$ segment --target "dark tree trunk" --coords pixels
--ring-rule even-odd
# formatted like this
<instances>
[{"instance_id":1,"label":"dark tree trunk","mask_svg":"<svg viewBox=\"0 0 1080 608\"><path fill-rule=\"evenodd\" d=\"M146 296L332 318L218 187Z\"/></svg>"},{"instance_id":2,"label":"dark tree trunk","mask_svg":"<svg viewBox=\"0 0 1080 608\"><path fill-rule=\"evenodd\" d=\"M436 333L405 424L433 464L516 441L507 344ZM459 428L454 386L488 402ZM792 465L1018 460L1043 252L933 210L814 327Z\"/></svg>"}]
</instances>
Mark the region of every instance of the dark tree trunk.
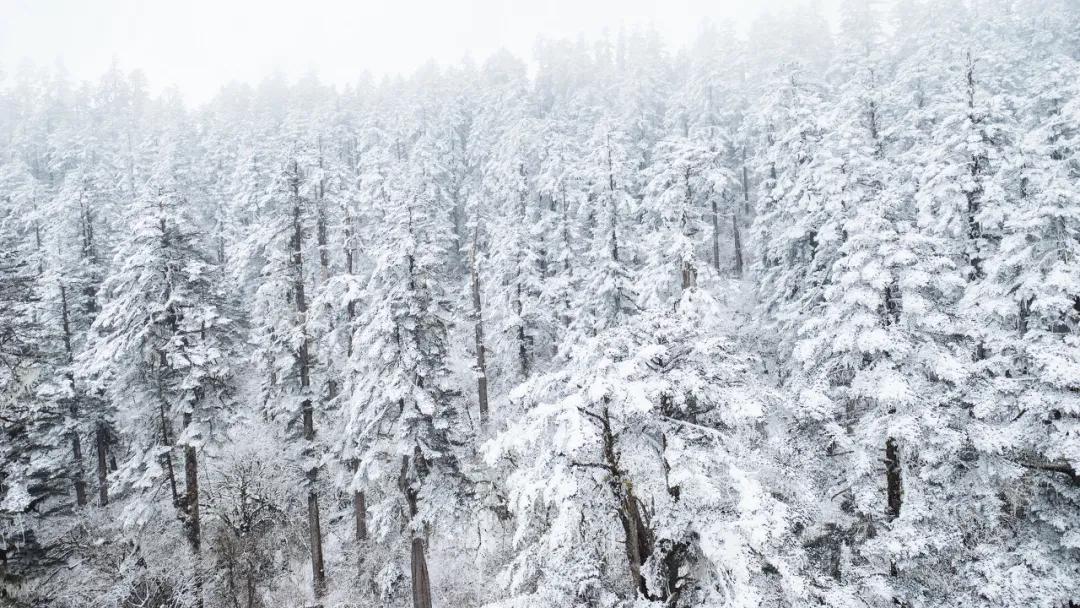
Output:
<instances>
[{"instance_id":1,"label":"dark tree trunk","mask_svg":"<svg viewBox=\"0 0 1080 608\"><path fill-rule=\"evenodd\" d=\"M902 477L899 447L895 439L890 437L886 441L885 449L887 454L885 459L886 467L887 495L887 515L890 520L900 516L903 490L902 485Z\"/></svg>"},{"instance_id":2,"label":"dark tree trunk","mask_svg":"<svg viewBox=\"0 0 1080 608\"><path fill-rule=\"evenodd\" d=\"M644 564L653 553L654 533L647 524L640 500L635 495L632 482L621 468L619 453L611 426L607 404L609 399L605 396L603 407L599 415L591 415L600 426L604 464L603 466L608 472L609 485L616 500L616 509L624 534L624 545L633 587L644 597L651 599L646 582L641 570Z\"/></svg>"},{"instance_id":3,"label":"dark tree trunk","mask_svg":"<svg viewBox=\"0 0 1080 608\"><path fill-rule=\"evenodd\" d=\"M412 539L411 562L412 590L414 608L431 608L432 604L431 598L430 581L427 565L423 540L415 537Z\"/></svg>"},{"instance_id":4,"label":"dark tree trunk","mask_svg":"<svg viewBox=\"0 0 1080 608\"><path fill-rule=\"evenodd\" d=\"M741 278L743 274L744 263L743 258L743 252L737 212L734 212L732 219L733 242L734 250L734 276Z\"/></svg>"},{"instance_id":5,"label":"dark tree trunk","mask_svg":"<svg viewBox=\"0 0 1080 608\"><path fill-rule=\"evenodd\" d=\"M307 462L315 463L314 446L313 403L310 397L310 360L308 340L306 333L306 302L303 272L302 244L303 236L301 217L302 200L299 193L300 177L298 163L293 160L290 181L293 203L293 233L291 238L293 286L298 322L301 328L302 336L297 354L300 382L300 391L303 396L302 407L303 434L306 443L304 451ZM316 598L321 598L325 591L325 571L321 539L321 528L317 487L318 475L318 465L312 464L306 472L309 536L313 581L313 591Z\"/></svg>"},{"instance_id":6,"label":"dark tree trunk","mask_svg":"<svg viewBox=\"0 0 1080 608\"><path fill-rule=\"evenodd\" d=\"M696 287L697 269L690 260L682 260L680 268L681 276L681 287L684 290ZM685 173L685 199L684 203L687 208L692 204L693 198L693 193L690 181L691 173L688 167ZM681 220L683 227L684 235L686 235L688 219L684 210Z\"/></svg>"},{"instance_id":7,"label":"dark tree trunk","mask_svg":"<svg viewBox=\"0 0 1080 608\"><path fill-rule=\"evenodd\" d=\"M743 207L742 211L744 216L749 216L751 212L751 206L749 194L749 188L748 169L746 165L746 151L744 146L742 154L743 158L741 171L743 198Z\"/></svg>"},{"instance_id":8,"label":"dark tree trunk","mask_svg":"<svg viewBox=\"0 0 1080 608\"><path fill-rule=\"evenodd\" d=\"M516 333L518 349L519 366L522 378L527 378L529 374L529 355L528 338L523 315L522 284L519 278L515 285L515 293L513 305L514 311L518 318ZM519 201L519 211L521 224L526 226L528 222L527 205L527 200L524 187ZM520 164L519 173L523 187L527 184L526 174L524 164ZM519 272L521 265L521 255L519 250Z\"/></svg>"},{"instance_id":9,"label":"dark tree trunk","mask_svg":"<svg viewBox=\"0 0 1080 608\"><path fill-rule=\"evenodd\" d=\"M78 428L79 400L73 372L68 371L65 375L72 395L69 410L76 428L70 431L73 456L73 480L76 497L76 504L81 507L86 505L87 501L81 440ZM65 286L60 284L62 330L67 364L71 365L73 361L73 355L68 300Z\"/></svg>"},{"instance_id":10,"label":"dark tree trunk","mask_svg":"<svg viewBox=\"0 0 1080 608\"><path fill-rule=\"evenodd\" d=\"M521 282L517 282L515 290L514 311L518 318L516 329L516 336L518 348L519 369L523 379L528 377L529 372L528 345L525 327L525 323L522 317L523 312L522 291Z\"/></svg>"},{"instance_id":11,"label":"dark tree trunk","mask_svg":"<svg viewBox=\"0 0 1080 608\"><path fill-rule=\"evenodd\" d=\"M166 414L166 403L161 387L160 369L159 371L158 386L159 418L161 437L161 445L167 449L162 457L164 466L169 483L174 507L182 510L182 504L179 495L172 457L172 432ZM166 364L164 353L159 353L162 370Z\"/></svg>"},{"instance_id":12,"label":"dark tree trunk","mask_svg":"<svg viewBox=\"0 0 1080 608\"><path fill-rule=\"evenodd\" d=\"M744 269L744 259L740 233L739 228L739 216L749 216L751 208L749 193L749 185L748 170L745 163L745 147L743 153L743 164L741 172L743 201L741 214L736 211L733 215L733 233L735 252L735 270L736 276L741 277Z\"/></svg>"},{"instance_id":13,"label":"dark tree trunk","mask_svg":"<svg viewBox=\"0 0 1080 608\"><path fill-rule=\"evenodd\" d=\"M355 521L355 536L358 543L362 543L366 541L368 536L368 532L366 520L366 500L364 491L355 491L353 497Z\"/></svg>"},{"instance_id":14,"label":"dark tree trunk","mask_svg":"<svg viewBox=\"0 0 1080 608\"><path fill-rule=\"evenodd\" d=\"M368 533L366 519L366 499L364 491L356 490L353 494L353 506L355 525L355 539L359 545L367 541ZM354 258L352 238L353 233L352 226L352 216L346 207L344 226L344 245L346 273L351 276L354 274ZM347 339L347 354L350 359L353 352L353 321L355 317L355 300L349 300L346 307L347 322L349 326L346 331ZM355 460L353 466L354 474L358 464Z\"/></svg>"},{"instance_id":15,"label":"dark tree trunk","mask_svg":"<svg viewBox=\"0 0 1080 608\"><path fill-rule=\"evenodd\" d=\"M681 287L684 290L696 287L697 271L693 264L688 261L683 261L681 268Z\"/></svg>"},{"instance_id":16,"label":"dark tree trunk","mask_svg":"<svg viewBox=\"0 0 1080 608\"><path fill-rule=\"evenodd\" d=\"M201 529L197 455L195 446L189 441L184 447L185 475L185 491L183 504L188 541L195 558L195 570L194 574L196 593L196 606L201 608L203 604L202 595L203 582L201 568ZM184 413L184 420L185 429L190 426L192 417L190 413Z\"/></svg>"},{"instance_id":17,"label":"dark tree trunk","mask_svg":"<svg viewBox=\"0 0 1080 608\"><path fill-rule=\"evenodd\" d=\"M718 274L720 270L719 249L719 230L720 232L718 206L715 196L711 197L711 215L713 232L712 233L712 256L714 268Z\"/></svg>"},{"instance_id":18,"label":"dark tree trunk","mask_svg":"<svg viewBox=\"0 0 1080 608\"><path fill-rule=\"evenodd\" d=\"M399 478L399 486L405 496L408 508L409 520L409 527L412 532L411 547L411 580L413 608L432 608L432 603L429 575L423 539L419 536L419 532L413 527L414 520L418 512L418 497L419 491L412 481L410 474L410 459L407 455L402 457L402 466ZM417 446L414 450L413 466L417 465L421 455L420 450Z\"/></svg>"},{"instance_id":19,"label":"dark tree trunk","mask_svg":"<svg viewBox=\"0 0 1080 608\"><path fill-rule=\"evenodd\" d=\"M107 452L108 443L107 434L107 430L102 422L98 422L95 431L95 445L97 460L97 472L98 484L99 506L107 506L109 501Z\"/></svg>"},{"instance_id":20,"label":"dark tree trunk","mask_svg":"<svg viewBox=\"0 0 1080 608\"><path fill-rule=\"evenodd\" d=\"M71 438L74 463L74 487L76 495L76 504L81 507L86 505L87 501L86 490L86 483L84 478L83 461L83 456L80 437L78 431L76 430L71 432Z\"/></svg>"},{"instance_id":21,"label":"dark tree trunk","mask_svg":"<svg viewBox=\"0 0 1080 608\"><path fill-rule=\"evenodd\" d=\"M479 411L481 426L486 426L488 418L488 400L484 333L480 281L476 257L477 239L474 235L470 256L470 266L473 312L474 316L474 332L476 356L476 365Z\"/></svg>"}]
</instances>

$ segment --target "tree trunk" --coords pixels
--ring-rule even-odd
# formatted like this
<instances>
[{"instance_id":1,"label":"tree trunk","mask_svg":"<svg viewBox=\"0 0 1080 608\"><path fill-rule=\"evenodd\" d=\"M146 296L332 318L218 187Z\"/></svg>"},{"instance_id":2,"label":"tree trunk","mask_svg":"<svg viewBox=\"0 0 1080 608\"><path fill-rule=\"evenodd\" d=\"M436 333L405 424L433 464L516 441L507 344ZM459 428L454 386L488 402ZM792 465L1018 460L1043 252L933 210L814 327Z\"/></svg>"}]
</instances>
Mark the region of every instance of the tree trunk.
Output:
<instances>
[{"instance_id":1,"label":"tree trunk","mask_svg":"<svg viewBox=\"0 0 1080 608\"><path fill-rule=\"evenodd\" d=\"M355 536L358 543L362 543L366 541L368 536L368 531L366 521L366 504L365 493L362 491L355 491L353 497L355 521Z\"/></svg>"},{"instance_id":2,"label":"tree trunk","mask_svg":"<svg viewBox=\"0 0 1080 608\"><path fill-rule=\"evenodd\" d=\"M523 304L521 296L522 292L521 282L517 282L515 290L514 311L517 316L516 336L518 347L518 355L520 372L523 379L527 379L529 372L528 349L524 318L522 318L523 310Z\"/></svg>"},{"instance_id":3,"label":"tree trunk","mask_svg":"<svg viewBox=\"0 0 1080 608\"><path fill-rule=\"evenodd\" d=\"M309 486L307 503L308 503L309 541L311 549L311 554L313 578L313 590L316 598L321 598L325 590L325 571L321 540L321 528L318 496L315 484L317 480L316 469L312 467L307 476ZM305 414L305 421L311 417Z\"/></svg>"},{"instance_id":4,"label":"tree trunk","mask_svg":"<svg viewBox=\"0 0 1080 608\"><path fill-rule=\"evenodd\" d=\"M201 528L199 498L198 469L196 447L189 441L184 445L185 479L184 510L188 541L195 558L195 574L196 598L197 606L202 607L202 577L200 569L201 565ZM184 428L190 428L192 417L191 413L184 413Z\"/></svg>"},{"instance_id":5,"label":"tree trunk","mask_svg":"<svg viewBox=\"0 0 1080 608\"><path fill-rule=\"evenodd\" d=\"M887 515L890 520L897 518L900 514L902 502L902 477L899 447L895 439L890 437L886 441L885 449L887 454L885 459L886 467L887 495Z\"/></svg>"},{"instance_id":6,"label":"tree trunk","mask_svg":"<svg viewBox=\"0 0 1080 608\"><path fill-rule=\"evenodd\" d=\"M684 290L696 287L697 269L688 261L683 261L681 268L681 288Z\"/></svg>"},{"instance_id":7,"label":"tree trunk","mask_svg":"<svg viewBox=\"0 0 1080 608\"><path fill-rule=\"evenodd\" d=\"M743 157L743 165L741 170L743 199L743 215L749 215L751 210L749 191L748 169L745 164L745 150L744 148Z\"/></svg>"},{"instance_id":8,"label":"tree trunk","mask_svg":"<svg viewBox=\"0 0 1080 608\"><path fill-rule=\"evenodd\" d=\"M169 482L174 508L183 509L179 496L172 458L172 452L173 444L171 436L171 429L166 416L165 399L161 389L160 369L159 371L158 386L159 418L161 437L161 445L166 448L163 458L166 474ZM164 369L165 363L165 353L160 352L160 363Z\"/></svg>"},{"instance_id":9,"label":"tree trunk","mask_svg":"<svg viewBox=\"0 0 1080 608\"><path fill-rule=\"evenodd\" d=\"M513 308L518 320L516 331L517 336L519 365L522 378L527 378L529 373L528 340L523 314L522 285L519 277L516 281ZM519 212L522 225L528 225L527 202L526 192L527 179L524 164L519 164L519 175L522 181L522 193L519 198ZM520 248L518 254L518 270L521 271L522 261Z\"/></svg>"},{"instance_id":10,"label":"tree trunk","mask_svg":"<svg viewBox=\"0 0 1080 608\"><path fill-rule=\"evenodd\" d=\"M681 276L681 287L684 290L696 287L697 270L691 260L683 259L680 266ZM692 187L690 181L691 173L689 168L687 168L684 175L685 183L685 191L684 208L681 220L683 236L687 237L687 229L688 219L686 213L686 209L692 205L693 197Z\"/></svg>"},{"instance_id":11,"label":"tree trunk","mask_svg":"<svg viewBox=\"0 0 1080 608\"><path fill-rule=\"evenodd\" d=\"M743 272L744 264L741 240L738 225L739 213L735 213L733 219L733 230L735 242L736 262L736 275L741 277ZM751 206L749 194L749 186L748 171L745 161L746 152L744 147L743 152L743 163L741 172L743 200L742 211L742 216L749 216L751 210Z\"/></svg>"},{"instance_id":12,"label":"tree trunk","mask_svg":"<svg viewBox=\"0 0 1080 608\"><path fill-rule=\"evenodd\" d=\"M366 499L364 491L356 490L353 494L353 507L355 523L355 538L359 546L366 542L368 535L366 520ZM344 225L344 244L346 273L351 277L354 273L354 258L352 236L352 216L346 206ZM355 317L355 301L350 299L347 303L346 311L348 326L346 333L347 337L347 356L351 359L353 351L353 321ZM358 463L354 462L354 474Z\"/></svg>"},{"instance_id":13,"label":"tree trunk","mask_svg":"<svg viewBox=\"0 0 1080 608\"><path fill-rule=\"evenodd\" d=\"M653 553L654 534L647 524L641 509L641 503L634 493L632 481L626 477L620 465L620 457L612 429L607 405L609 400L604 396L604 404L600 415L593 415L600 425L604 465L608 472L608 481L616 501L616 509L624 534L624 545L633 587L645 598L654 599L649 594L646 581L641 572L643 565Z\"/></svg>"},{"instance_id":14,"label":"tree trunk","mask_svg":"<svg viewBox=\"0 0 1080 608\"><path fill-rule=\"evenodd\" d=\"M71 432L71 441L75 466L74 475L74 487L76 495L76 504L80 507L85 506L87 502L86 489L86 483L84 478L83 463L83 457L80 437L77 430ZM72 410L73 416L76 410L73 405Z\"/></svg>"},{"instance_id":15,"label":"tree trunk","mask_svg":"<svg viewBox=\"0 0 1080 608\"><path fill-rule=\"evenodd\" d=\"M84 478L83 457L80 437L78 427L78 408L79 402L76 390L74 374L69 370L65 375L71 392L71 398L69 409L75 428L70 431L74 465L73 480L76 497L76 502L79 507L85 506L87 502L86 489L86 483ZM61 282L60 287L63 339L67 364L71 365L73 361L73 354L69 316L69 310L65 287Z\"/></svg>"},{"instance_id":16,"label":"tree trunk","mask_svg":"<svg viewBox=\"0 0 1080 608\"><path fill-rule=\"evenodd\" d=\"M743 273L743 253L737 213L733 211L732 221L734 256L734 274L737 278L741 278Z\"/></svg>"},{"instance_id":17,"label":"tree trunk","mask_svg":"<svg viewBox=\"0 0 1080 608\"><path fill-rule=\"evenodd\" d=\"M720 229L719 222L718 206L715 196L711 197L711 215L713 231L712 238L712 256L715 270L719 273L720 269L719 250L719 233Z\"/></svg>"},{"instance_id":18,"label":"tree trunk","mask_svg":"<svg viewBox=\"0 0 1080 608\"><path fill-rule=\"evenodd\" d=\"M414 537L412 540L411 565L413 604L414 608L431 608L432 604L429 575L426 560L424 545L422 539Z\"/></svg>"},{"instance_id":19,"label":"tree trunk","mask_svg":"<svg viewBox=\"0 0 1080 608\"><path fill-rule=\"evenodd\" d=\"M313 579L313 591L316 598L321 598L325 590L325 572L321 539L321 529L317 488L318 472L314 451L313 401L310 397L310 362L308 339L306 332L306 301L304 288L302 248L301 198L299 193L300 177L298 163L293 160L290 180L293 202L293 232L291 240L293 281L293 287L297 313L297 321L300 326L302 335L297 354L300 380L300 392L303 397L302 406L303 430L305 442L304 455L306 461L312 463L305 473L308 493L307 501L308 507L309 539Z\"/></svg>"},{"instance_id":20,"label":"tree trunk","mask_svg":"<svg viewBox=\"0 0 1080 608\"><path fill-rule=\"evenodd\" d=\"M99 505L103 507L107 505L109 501L108 486L108 481L107 477L108 473L107 454L107 432L103 422L98 422L95 431L95 444L97 460L97 471L98 483Z\"/></svg>"},{"instance_id":21,"label":"tree trunk","mask_svg":"<svg viewBox=\"0 0 1080 608\"><path fill-rule=\"evenodd\" d=\"M470 256L470 267L474 321L474 330L476 357L476 366L479 408L479 414L482 428L486 426L488 418L488 400L485 351L483 320L480 282L476 257L477 239L474 235Z\"/></svg>"},{"instance_id":22,"label":"tree trunk","mask_svg":"<svg viewBox=\"0 0 1080 608\"><path fill-rule=\"evenodd\" d=\"M418 512L418 490L411 482L409 473L410 467L410 457L406 454L402 459L402 466L399 478L399 486L407 501L409 517L409 527L412 532L411 547L411 575L413 608L432 608L432 603L429 575L426 558L424 542L413 527L413 521ZM414 460L421 458L419 447L414 447Z\"/></svg>"}]
</instances>

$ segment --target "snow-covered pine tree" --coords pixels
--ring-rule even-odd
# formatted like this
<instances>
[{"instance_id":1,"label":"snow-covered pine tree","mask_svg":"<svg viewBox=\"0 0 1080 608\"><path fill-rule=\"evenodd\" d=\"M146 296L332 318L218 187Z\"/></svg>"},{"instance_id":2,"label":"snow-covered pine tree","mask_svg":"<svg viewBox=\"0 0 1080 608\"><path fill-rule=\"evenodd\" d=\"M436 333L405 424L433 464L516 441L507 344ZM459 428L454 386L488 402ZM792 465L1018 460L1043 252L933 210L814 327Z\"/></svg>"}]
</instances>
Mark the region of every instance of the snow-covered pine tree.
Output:
<instances>
[{"instance_id":1,"label":"snow-covered pine tree","mask_svg":"<svg viewBox=\"0 0 1080 608\"><path fill-rule=\"evenodd\" d=\"M456 450L463 440L462 393L451 370L451 327L453 320L445 284L446 249L453 245L451 210L433 167L439 167L429 134L420 134L410 150L403 149L387 168L384 199L372 201L379 209L379 223L366 235L373 267L365 287L357 340L365 348L355 350L350 361L347 414L342 457L345 462L357 461L352 487L365 493L377 544L391 551L373 576L382 602L403 601L402 581L408 579L414 607L429 608L432 604L432 581L428 567L429 546L438 535L453 532L444 526L442 517L459 509L461 479ZM399 551L408 547L408 575Z\"/></svg>"},{"instance_id":2,"label":"snow-covered pine tree","mask_svg":"<svg viewBox=\"0 0 1080 608\"><path fill-rule=\"evenodd\" d=\"M170 533L157 527L170 503L181 523L193 556L187 576L198 589L201 580L199 554L201 548L198 455L213 428L224 424L232 401L228 394L229 367L227 361L235 335L213 265L208 260L199 228L190 222L188 202L170 175L163 175L127 213L126 237L117 246L114 264L103 284L101 310L94 322L85 351L79 355L79 373L108 404L112 424L124 423L130 434L115 488L126 496L122 531L135 535ZM173 452L183 447L183 479ZM183 601L200 602L197 595Z\"/></svg>"}]
</instances>

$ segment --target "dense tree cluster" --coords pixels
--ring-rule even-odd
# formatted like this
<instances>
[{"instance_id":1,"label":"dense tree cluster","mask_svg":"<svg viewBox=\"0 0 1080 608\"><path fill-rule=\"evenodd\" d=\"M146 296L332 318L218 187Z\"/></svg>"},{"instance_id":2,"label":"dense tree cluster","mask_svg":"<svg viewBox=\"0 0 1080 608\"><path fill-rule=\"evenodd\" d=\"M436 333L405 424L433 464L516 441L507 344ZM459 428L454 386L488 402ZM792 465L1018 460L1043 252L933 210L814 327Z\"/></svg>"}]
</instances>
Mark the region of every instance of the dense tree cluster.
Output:
<instances>
[{"instance_id":1,"label":"dense tree cluster","mask_svg":"<svg viewBox=\"0 0 1080 608\"><path fill-rule=\"evenodd\" d=\"M836 31L812 5L760 19L744 35L713 25L676 52L645 30L594 43L547 41L537 46L535 73L511 55L336 90L311 78L228 86L209 104L189 110L174 91L151 97L141 76L112 69L97 83L73 84L61 70L0 72L0 606L26 607L526 606L1059 607L1080 604L1080 5L1072 0L901 0L889 6L845 0Z\"/></svg>"}]
</instances>

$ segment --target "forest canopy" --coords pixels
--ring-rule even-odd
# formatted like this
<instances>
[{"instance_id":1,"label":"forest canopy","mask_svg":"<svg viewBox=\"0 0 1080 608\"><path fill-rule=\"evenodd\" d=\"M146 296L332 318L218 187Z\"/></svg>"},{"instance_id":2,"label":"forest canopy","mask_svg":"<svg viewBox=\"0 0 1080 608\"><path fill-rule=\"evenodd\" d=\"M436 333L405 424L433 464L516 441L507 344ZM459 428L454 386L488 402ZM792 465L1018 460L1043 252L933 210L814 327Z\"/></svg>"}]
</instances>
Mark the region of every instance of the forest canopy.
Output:
<instances>
[{"instance_id":1,"label":"forest canopy","mask_svg":"<svg viewBox=\"0 0 1080 608\"><path fill-rule=\"evenodd\" d=\"M114 68L93 82L74 82L61 70L0 70L0 607L445 607L1072 607L1080 605L1080 4L1072 0L901 0L889 4L844 0L835 28L813 3L762 17L744 31L717 23L671 49L654 30L638 29L599 40L549 40L538 43L533 65L509 54L336 88L311 77L226 86L211 102L189 108L175 89L151 95L143 75Z\"/></svg>"}]
</instances>

